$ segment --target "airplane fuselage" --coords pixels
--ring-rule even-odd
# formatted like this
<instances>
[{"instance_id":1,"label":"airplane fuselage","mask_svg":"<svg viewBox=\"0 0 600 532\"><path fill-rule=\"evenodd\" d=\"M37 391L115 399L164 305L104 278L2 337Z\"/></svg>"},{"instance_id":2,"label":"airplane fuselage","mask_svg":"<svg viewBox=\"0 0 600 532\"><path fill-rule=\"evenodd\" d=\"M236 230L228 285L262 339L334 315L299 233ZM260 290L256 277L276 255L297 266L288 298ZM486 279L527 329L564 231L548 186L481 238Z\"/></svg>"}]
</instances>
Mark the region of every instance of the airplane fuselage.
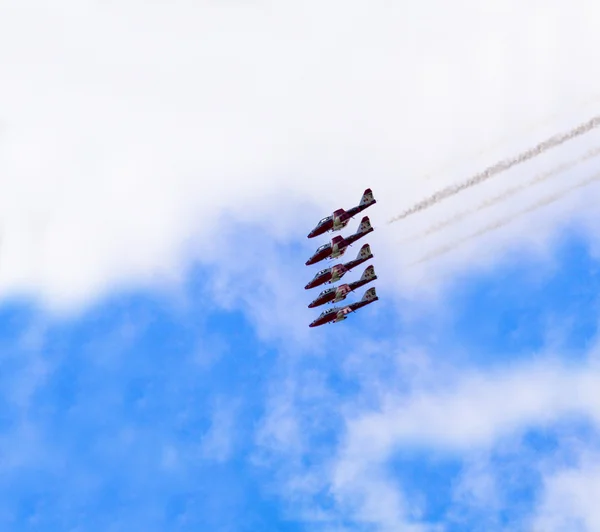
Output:
<instances>
[{"instance_id":1,"label":"airplane fuselage","mask_svg":"<svg viewBox=\"0 0 600 532\"><path fill-rule=\"evenodd\" d=\"M367 203L360 204L344 212L339 224L334 224L333 216L329 216L321 220L313 230L308 234L308 238L313 238L330 231L337 231L343 229L347 224L351 218L359 214L372 205L377 201L373 198ZM367 192L371 193L369 188ZM341 208L339 211L343 211Z\"/></svg>"},{"instance_id":2,"label":"airplane fuselage","mask_svg":"<svg viewBox=\"0 0 600 532\"><path fill-rule=\"evenodd\" d=\"M331 215L323 220L308 234L308 238L313 238L321 235L333 229L333 219Z\"/></svg>"},{"instance_id":3,"label":"airplane fuselage","mask_svg":"<svg viewBox=\"0 0 600 532\"><path fill-rule=\"evenodd\" d=\"M305 287L305 289L309 289L314 288L323 284L330 280L332 276L331 268L323 273L319 274L308 283Z\"/></svg>"},{"instance_id":4,"label":"airplane fuselage","mask_svg":"<svg viewBox=\"0 0 600 532\"><path fill-rule=\"evenodd\" d=\"M328 258L334 259L344 255L348 245L344 239L343 241L335 245L329 244L325 246L318 249L313 255L305 264L308 265L312 265L317 263Z\"/></svg>"},{"instance_id":5,"label":"airplane fuselage","mask_svg":"<svg viewBox=\"0 0 600 532\"><path fill-rule=\"evenodd\" d=\"M355 259L348 262L344 264L344 267L349 271L354 268L373 258L373 254L369 254L368 256Z\"/></svg>"},{"instance_id":6,"label":"airplane fuselage","mask_svg":"<svg viewBox=\"0 0 600 532\"><path fill-rule=\"evenodd\" d=\"M353 282L349 284L350 290L353 291L377 279L377 276L376 276L366 279L361 279L357 281Z\"/></svg>"},{"instance_id":7,"label":"airplane fuselage","mask_svg":"<svg viewBox=\"0 0 600 532\"><path fill-rule=\"evenodd\" d=\"M327 323L335 323L347 319L349 313L353 311L349 305L344 307L333 307L327 311L324 312L308 326L310 327L314 327L326 324Z\"/></svg>"},{"instance_id":8,"label":"airplane fuselage","mask_svg":"<svg viewBox=\"0 0 600 532\"><path fill-rule=\"evenodd\" d=\"M345 241L346 246L348 246L352 244L368 234L374 230L371 226L365 231L361 231L353 234L349 236L344 239Z\"/></svg>"},{"instance_id":9,"label":"airplane fuselage","mask_svg":"<svg viewBox=\"0 0 600 532\"><path fill-rule=\"evenodd\" d=\"M309 308L313 308L332 302L336 303L341 301L345 299L348 293L352 292L349 284L344 284L335 288L331 288L322 292L315 300L308 305Z\"/></svg>"},{"instance_id":10,"label":"airplane fuselage","mask_svg":"<svg viewBox=\"0 0 600 532\"><path fill-rule=\"evenodd\" d=\"M343 277L347 270L344 265L339 264L330 268L323 270L316 275L305 287L305 289L310 289L319 286L328 282L332 283L337 281Z\"/></svg>"},{"instance_id":11,"label":"airplane fuselage","mask_svg":"<svg viewBox=\"0 0 600 532\"><path fill-rule=\"evenodd\" d=\"M327 246L318 250L306 261L306 265L312 265L317 263L325 259L331 255L332 249L332 245L327 245Z\"/></svg>"},{"instance_id":12,"label":"airplane fuselage","mask_svg":"<svg viewBox=\"0 0 600 532\"><path fill-rule=\"evenodd\" d=\"M314 308L330 302L334 300L336 292L335 288L331 288L324 291L313 301L308 305L308 308Z\"/></svg>"},{"instance_id":13,"label":"airplane fuselage","mask_svg":"<svg viewBox=\"0 0 600 532\"><path fill-rule=\"evenodd\" d=\"M378 300L379 298L376 296L371 299L366 300L362 300L355 303L353 303L348 307L352 310L350 311L355 311L361 308Z\"/></svg>"},{"instance_id":14,"label":"airplane fuselage","mask_svg":"<svg viewBox=\"0 0 600 532\"><path fill-rule=\"evenodd\" d=\"M338 316L338 311L342 309L338 308L332 308L326 313L322 314L311 323L310 322L309 327L315 327L334 322Z\"/></svg>"}]
</instances>

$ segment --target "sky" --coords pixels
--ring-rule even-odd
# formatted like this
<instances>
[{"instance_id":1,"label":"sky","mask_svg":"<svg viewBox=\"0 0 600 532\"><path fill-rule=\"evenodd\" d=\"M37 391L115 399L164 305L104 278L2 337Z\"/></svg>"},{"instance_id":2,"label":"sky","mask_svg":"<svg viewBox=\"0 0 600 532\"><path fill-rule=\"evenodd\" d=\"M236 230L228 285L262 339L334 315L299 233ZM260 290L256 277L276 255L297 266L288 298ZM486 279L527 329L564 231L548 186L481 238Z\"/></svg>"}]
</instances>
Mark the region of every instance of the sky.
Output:
<instances>
[{"instance_id":1,"label":"sky","mask_svg":"<svg viewBox=\"0 0 600 532\"><path fill-rule=\"evenodd\" d=\"M417 532L594 532L600 529L600 264L599 126L549 148L543 142L600 116L599 7L593 0L409 2L327 0L298 2L139 1L0 0L0 526L8 531L146 531ZM368 186L378 202L366 211L375 230L345 253L353 259L363 241L371 245L379 300L333 326L307 327L320 311L306 307L319 291L303 289L322 264L306 267L305 260L329 237L305 238L317 221L337 209L355 206ZM403 214L437 192L474 179L481 182L402 218ZM512 161L519 163L481 180L482 171ZM541 144L539 152L519 162L517 156ZM348 235L359 225L357 216L341 234ZM364 265L343 278L357 280Z\"/></svg>"}]
</instances>

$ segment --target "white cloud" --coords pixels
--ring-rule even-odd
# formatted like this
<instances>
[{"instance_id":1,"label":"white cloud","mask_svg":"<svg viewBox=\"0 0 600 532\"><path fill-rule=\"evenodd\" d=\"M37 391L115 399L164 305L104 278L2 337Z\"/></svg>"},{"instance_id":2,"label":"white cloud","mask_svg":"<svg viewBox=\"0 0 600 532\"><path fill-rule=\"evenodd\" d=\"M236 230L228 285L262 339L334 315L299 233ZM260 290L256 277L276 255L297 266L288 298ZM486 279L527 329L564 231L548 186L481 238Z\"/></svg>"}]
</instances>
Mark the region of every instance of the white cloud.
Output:
<instances>
[{"instance_id":1,"label":"white cloud","mask_svg":"<svg viewBox=\"0 0 600 532\"><path fill-rule=\"evenodd\" d=\"M211 423L209 428L202 438L200 444L200 453L203 458L219 462L223 462L227 461L233 452L235 441L237 409L235 402L220 399L214 404L211 415Z\"/></svg>"},{"instance_id":2,"label":"white cloud","mask_svg":"<svg viewBox=\"0 0 600 532\"><path fill-rule=\"evenodd\" d=\"M572 442L561 438L557 457L527 449L524 438L532 430L559 434L573 423L584 423L594 431L600 430L600 404L597 392L600 386L600 368L592 356L583 365L562 362L547 354L531 362L478 370L455 364L456 360L428 364L427 355L410 351L398 356L385 345L364 345L356 344L357 360L347 356L345 367L335 372L339 378L355 382L358 392L343 397L326 388L320 392L317 408L306 400L307 373L287 361L294 378L274 386L274 399L262 429L261 447L271 454L271 468L276 464L281 496L292 504L306 522L322 511L332 523L341 516L352 530L403 530L428 531L444 530L449 523L478 521L482 530L504 530L500 516L504 512L512 512L513 526L520 526L530 518L525 504L513 504L512 495L518 481L541 475L547 495L537 512L536 522L546 523L548 508L552 508L554 478L565 462L563 454L570 455ZM429 521L431 501L427 489L408 485L413 481L398 474L393 465L397 458L410 460L415 451L428 460L462 464L462 469L448 495L454 503L448 515L437 515L438 521ZM593 524L594 514L583 500L580 505L560 507L560 515L570 519L574 515ZM335 435L331 440L326 435L332 430ZM327 493L326 503L319 497ZM571 485L575 491L576 478Z\"/></svg>"},{"instance_id":3,"label":"white cloud","mask_svg":"<svg viewBox=\"0 0 600 532\"><path fill-rule=\"evenodd\" d=\"M231 234L227 230L223 232L223 239L210 246L211 259L216 267L210 278L207 292L208 298L213 304L227 308L241 308L249 319L256 327L256 333L261 338L278 338L286 344L293 343L313 344L314 338L306 322L308 304L315 295L304 290L304 286L315 273L303 268L294 268L293 263L303 264L303 258L294 250L287 246L279 245L272 238L256 239L256 232L262 229L253 223L248 229Z\"/></svg>"},{"instance_id":4,"label":"white cloud","mask_svg":"<svg viewBox=\"0 0 600 532\"><path fill-rule=\"evenodd\" d=\"M488 527L490 523L496 524L494 519L504 502L500 496L500 482L486 453L473 454L466 459L459 478L453 488L453 496L456 503L456 509L451 514L460 514L457 510L467 508L481 520L483 514L488 522Z\"/></svg>"},{"instance_id":5,"label":"white cloud","mask_svg":"<svg viewBox=\"0 0 600 532\"><path fill-rule=\"evenodd\" d=\"M576 466L562 468L547 474L544 480L544 488L537 514L532 524L532 532L556 532L566 530L577 532L592 532L600 529L600 511L597 504L600 499L600 468L598 464L599 456L597 452L589 451L583 451Z\"/></svg>"},{"instance_id":6,"label":"white cloud","mask_svg":"<svg viewBox=\"0 0 600 532\"><path fill-rule=\"evenodd\" d=\"M374 236L383 275L403 289L417 279L420 293L457 267L494 261L511 242L546 242L555 227L573 215L572 211L538 218L540 226L533 234L522 234L525 222L509 231L510 240L488 239L428 269L397 275L404 260L418 253L415 247L394 244L403 236L459 207L453 202L404 224L384 225L385 220L428 193L595 114L589 98L600 95L600 67L597 63L599 7L591 0L571 2L491 2L431 0L408 6L386 2L280 2L275 5L178 1L167 4L130 0L117 3L24 1L0 6L0 61L3 81L0 90L0 222L2 230L1 294L29 294L56 308L78 306L121 286L177 282L191 259L212 261L211 239L219 239L222 218L254 222L283 239L303 238L317 218L335 207L354 205L365 186L372 186L380 202L369 214L379 227ZM548 157L496 180L507 184L553 163ZM597 132L558 151L553 159L575 155L599 139ZM464 225L419 245L419 252L460 236ZM462 196L461 203L474 202L504 184L492 184ZM487 214L469 220L466 227L480 226ZM470 155L491 144L495 146L477 158ZM436 167L444 169L430 179L423 177Z\"/></svg>"},{"instance_id":7,"label":"white cloud","mask_svg":"<svg viewBox=\"0 0 600 532\"><path fill-rule=\"evenodd\" d=\"M360 455L364 457L366 448L379 457L392 451L396 442L401 442L405 445L432 446L452 451L487 446L498 438L532 424L542 425L553 422L559 416L572 413L584 413L600 423L600 399L596 391L600 383L600 371L586 367L575 371L558 365L554 366L540 365L536 367L505 370L499 374L467 374L446 388L431 390L419 390L406 397L389 397L378 412L358 417L349 423L350 440L354 443L347 449L349 453L354 447ZM362 441L361 435L368 438L368 443ZM565 393L565 389L577 392Z\"/></svg>"},{"instance_id":8,"label":"white cloud","mask_svg":"<svg viewBox=\"0 0 600 532\"><path fill-rule=\"evenodd\" d=\"M332 466L332 489L341 505L358 515L367 514L384 530L398 529L409 518L405 510L379 511L382 501L403 497L395 482L389 475L386 464L397 453L416 448L459 458L468 457L492 449L504 440L515 437L533 428L545 428L573 415L586 419L600 429L600 402L597 392L600 386L600 373L597 367L572 368L559 364L537 363L532 366L507 369L498 372L454 373L446 384L430 389L419 388L405 394L390 393L379 407L363 412L358 412L347 420L347 432ZM468 481L482 483L493 501L493 486L485 475L478 473Z\"/></svg>"}]
</instances>

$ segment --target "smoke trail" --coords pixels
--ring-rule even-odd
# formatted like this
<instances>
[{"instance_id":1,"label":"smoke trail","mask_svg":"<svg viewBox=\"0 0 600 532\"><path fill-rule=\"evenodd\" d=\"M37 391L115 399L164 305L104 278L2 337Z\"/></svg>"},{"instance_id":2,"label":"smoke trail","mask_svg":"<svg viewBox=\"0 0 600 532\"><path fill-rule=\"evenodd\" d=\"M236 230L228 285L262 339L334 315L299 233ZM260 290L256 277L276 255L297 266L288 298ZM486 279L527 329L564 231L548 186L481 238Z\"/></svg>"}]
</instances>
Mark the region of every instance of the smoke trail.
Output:
<instances>
[{"instance_id":1,"label":"smoke trail","mask_svg":"<svg viewBox=\"0 0 600 532\"><path fill-rule=\"evenodd\" d=\"M595 181L600 180L600 172L568 188L554 194L550 195L539 201L529 207L510 216L499 220L470 235L451 244L440 248L423 257L418 261L411 264L411 266L423 263L447 253L473 239L477 238L502 227L523 216L557 201L566 195L577 189L584 187Z\"/></svg>"},{"instance_id":2,"label":"smoke trail","mask_svg":"<svg viewBox=\"0 0 600 532\"><path fill-rule=\"evenodd\" d=\"M471 153L449 161L436 168L429 171L421 176L420 181L425 180L444 172L454 167L455 168L464 164L475 158L500 147L508 142L513 140L516 136L522 136L558 119L565 113L555 113L531 123L517 133L512 132ZM600 99L600 94L596 94L585 100L581 101L577 108L584 108L591 104L596 104Z\"/></svg>"},{"instance_id":3,"label":"smoke trail","mask_svg":"<svg viewBox=\"0 0 600 532\"><path fill-rule=\"evenodd\" d=\"M586 133L600 125L600 116L596 116L590 120L565 133L558 134L540 143L534 147L512 158L505 159L501 161L461 183L447 187L439 191L388 221L388 224L405 218L410 215L430 207L447 198L459 193L464 190L479 184L489 179L495 175L533 158L576 137Z\"/></svg>"},{"instance_id":4,"label":"smoke trail","mask_svg":"<svg viewBox=\"0 0 600 532\"><path fill-rule=\"evenodd\" d=\"M483 202L476 207L472 209L464 211L455 215L432 226L423 232L406 240L411 240L424 237L439 231L461 220L486 208L493 206L522 191L529 187L543 182L574 167L579 164L599 155L600 155L600 146L587 152L582 156L572 161L560 165L546 172L542 173L525 183L508 189L501 194Z\"/></svg>"}]
</instances>

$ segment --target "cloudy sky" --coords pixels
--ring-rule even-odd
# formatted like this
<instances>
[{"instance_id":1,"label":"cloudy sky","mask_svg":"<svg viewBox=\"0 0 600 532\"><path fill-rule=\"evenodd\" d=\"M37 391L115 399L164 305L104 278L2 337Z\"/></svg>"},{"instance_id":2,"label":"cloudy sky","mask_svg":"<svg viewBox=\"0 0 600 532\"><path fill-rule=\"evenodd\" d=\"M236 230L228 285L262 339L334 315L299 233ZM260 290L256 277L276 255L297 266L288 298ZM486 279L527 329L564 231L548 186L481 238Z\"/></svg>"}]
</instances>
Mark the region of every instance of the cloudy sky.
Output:
<instances>
[{"instance_id":1,"label":"cloudy sky","mask_svg":"<svg viewBox=\"0 0 600 532\"><path fill-rule=\"evenodd\" d=\"M77 531L451 532L455 531L594 532L600 530L600 269L600 127L594 127L410 216L391 221L439 190L462 183L600 115L600 8L595 0L555 0L287 1L0 0L0 523L2 530ZM306 239L316 222L336 209L353 207L368 186L378 200L367 212L376 230L366 238L374 254L379 301L331 327L307 328L319 311L306 306L317 293L303 288L322 264L306 268L304 262L326 238ZM342 234L356 230L356 218Z\"/></svg>"}]
</instances>

